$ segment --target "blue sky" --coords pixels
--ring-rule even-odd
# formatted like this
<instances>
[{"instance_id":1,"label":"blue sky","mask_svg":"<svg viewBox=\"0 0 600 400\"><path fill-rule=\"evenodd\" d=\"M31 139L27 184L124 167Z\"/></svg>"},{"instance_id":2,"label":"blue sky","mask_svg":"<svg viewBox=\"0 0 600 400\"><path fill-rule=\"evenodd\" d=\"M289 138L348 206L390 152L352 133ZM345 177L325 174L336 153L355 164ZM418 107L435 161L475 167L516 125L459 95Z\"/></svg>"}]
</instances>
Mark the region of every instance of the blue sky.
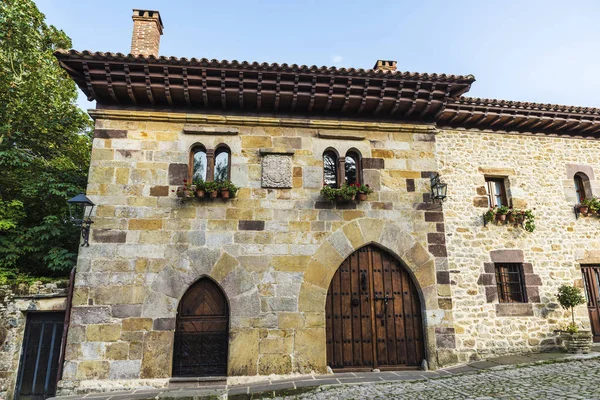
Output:
<instances>
[{"instance_id":1,"label":"blue sky","mask_svg":"<svg viewBox=\"0 0 600 400\"><path fill-rule=\"evenodd\" d=\"M159 53L166 56L207 58L364 68L371 68L377 59L397 60L401 71L476 75L476 80L468 96L600 107L600 79L598 75L600 60L600 0L516 0L490 1L484 0L342 1L284 0L274 1L111 0L36 0L38 6L50 23L65 31L72 38L74 49L129 53L132 27L132 8L160 10L165 27ZM79 102L84 109L94 107L81 95Z\"/></svg>"}]
</instances>

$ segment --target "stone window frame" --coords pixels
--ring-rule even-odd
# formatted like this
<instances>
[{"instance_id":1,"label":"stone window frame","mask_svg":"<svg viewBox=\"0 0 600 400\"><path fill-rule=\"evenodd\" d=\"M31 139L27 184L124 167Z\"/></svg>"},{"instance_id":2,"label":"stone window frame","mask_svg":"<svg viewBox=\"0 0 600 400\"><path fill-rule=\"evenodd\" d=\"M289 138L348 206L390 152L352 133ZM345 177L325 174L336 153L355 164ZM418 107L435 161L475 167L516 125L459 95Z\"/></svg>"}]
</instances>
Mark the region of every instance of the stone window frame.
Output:
<instances>
[{"instance_id":1,"label":"stone window frame","mask_svg":"<svg viewBox=\"0 0 600 400\"><path fill-rule=\"evenodd\" d=\"M231 157L231 149L226 143L220 143L214 148L205 147L202 143L195 143L190 147L188 167L188 179L192 182L194 173L194 157L197 152L201 151L205 152L207 165L206 168L206 177L205 181L213 181L214 179L216 157L225 151L228 155L227 175L226 179L231 181L231 166L232 162Z\"/></svg>"},{"instance_id":2,"label":"stone window frame","mask_svg":"<svg viewBox=\"0 0 600 400\"><path fill-rule=\"evenodd\" d=\"M533 304L541 302L539 288L542 284L540 276L534 273L533 264L525 262L523 251L516 249L507 249L503 250L495 250L490 252L490 258L491 262L484 263L484 271L480 276L478 280L478 284L483 286L487 303L495 304L496 311L496 315L500 317L521 316L533 316ZM498 291L495 271L497 263L517 263L522 265L522 269L526 295L528 303L500 303L498 296Z\"/></svg>"},{"instance_id":3,"label":"stone window frame","mask_svg":"<svg viewBox=\"0 0 600 400\"><path fill-rule=\"evenodd\" d=\"M344 160L344 170L342 171L343 175L342 180L345 184L346 180L346 158L353 158L355 162L356 168L356 183L361 184L363 183L362 172L362 156L359 150L355 148L350 148L346 153Z\"/></svg>"},{"instance_id":4,"label":"stone window frame","mask_svg":"<svg viewBox=\"0 0 600 400\"><path fill-rule=\"evenodd\" d=\"M585 198L591 198L596 190L594 190L595 186L595 176L593 168L589 165L575 164L566 164L566 180L564 181L565 197L567 202L573 204L579 204L576 187L577 185L576 180L578 176L582 181Z\"/></svg>"},{"instance_id":5,"label":"stone window frame","mask_svg":"<svg viewBox=\"0 0 600 400\"><path fill-rule=\"evenodd\" d=\"M363 158L361 152L357 149L353 147L347 150L346 154L342 157L336 148L328 147L323 152L323 181L325 186L325 156L328 155L334 160L334 164L336 181L335 185L331 187L339 188L346 183L346 158L351 157L355 160L356 166L356 182L360 184L364 183L362 174L363 170L362 161L363 163Z\"/></svg>"},{"instance_id":6,"label":"stone window frame","mask_svg":"<svg viewBox=\"0 0 600 400\"><path fill-rule=\"evenodd\" d=\"M504 176L496 176L484 175L485 182L486 194L488 201L488 207L491 208L502 206L510 207L510 199L508 195L507 186L508 177ZM495 198L496 197L494 184L500 183L500 192L501 202L505 204L498 205Z\"/></svg>"},{"instance_id":7,"label":"stone window frame","mask_svg":"<svg viewBox=\"0 0 600 400\"><path fill-rule=\"evenodd\" d=\"M587 174L580 172L575 173L573 178L575 189L577 203L580 204L586 199L592 198L593 194L591 189L590 180Z\"/></svg>"}]
</instances>

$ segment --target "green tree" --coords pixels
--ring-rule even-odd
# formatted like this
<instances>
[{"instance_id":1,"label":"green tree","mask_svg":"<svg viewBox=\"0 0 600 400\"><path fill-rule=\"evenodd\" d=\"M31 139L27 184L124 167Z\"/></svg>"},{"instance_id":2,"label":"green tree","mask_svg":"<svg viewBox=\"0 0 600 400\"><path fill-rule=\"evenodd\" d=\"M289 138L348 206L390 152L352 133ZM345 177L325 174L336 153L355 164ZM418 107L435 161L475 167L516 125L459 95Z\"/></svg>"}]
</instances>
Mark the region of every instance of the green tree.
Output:
<instances>
[{"instance_id":1,"label":"green tree","mask_svg":"<svg viewBox=\"0 0 600 400\"><path fill-rule=\"evenodd\" d=\"M1 0L0 5L0 270L41 275L63 275L74 265L78 247L78 230L68 222L67 199L84 190L86 184L91 144L91 120L76 104L77 93L75 84L59 66L53 54L57 48L71 48L71 41L63 31L45 23L45 17L31 0Z\"/></svg>"}]
</instances>

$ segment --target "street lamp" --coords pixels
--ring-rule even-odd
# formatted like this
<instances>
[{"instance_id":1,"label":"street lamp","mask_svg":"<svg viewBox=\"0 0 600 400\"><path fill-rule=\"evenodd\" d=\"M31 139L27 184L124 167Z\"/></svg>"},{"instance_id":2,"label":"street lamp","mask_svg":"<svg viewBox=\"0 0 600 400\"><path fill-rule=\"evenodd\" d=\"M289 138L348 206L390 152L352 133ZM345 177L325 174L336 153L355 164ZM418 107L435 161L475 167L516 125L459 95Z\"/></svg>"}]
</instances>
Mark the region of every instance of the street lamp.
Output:
<instances>
[{"instance_id":1,"label":"street lamp","mask_svg":"<svg viewBox=\"0 0 600 400\"><path fill-rule=\"evenodd\" d=\"M93 202L82 193L68 200L67 202L69 206L70 218L71 221L74 226L81 227L81 233L83 240L82 246L89 246L89 237L90 229L92 222L91 217L92 211L95 205Z\"/></svg>"},{"instance_id":2,"label":"street lamp","mask_svg":"<svg viewBox=\"0 0 600 400\"><path fill-rule=\"evenodd\" d=\"M431 197L433 201L438 201L442 202L446 200L447 194L447 184L441 181L439 174L432 174L430 179L431 189Z\"/></svg>"}]
</instances>

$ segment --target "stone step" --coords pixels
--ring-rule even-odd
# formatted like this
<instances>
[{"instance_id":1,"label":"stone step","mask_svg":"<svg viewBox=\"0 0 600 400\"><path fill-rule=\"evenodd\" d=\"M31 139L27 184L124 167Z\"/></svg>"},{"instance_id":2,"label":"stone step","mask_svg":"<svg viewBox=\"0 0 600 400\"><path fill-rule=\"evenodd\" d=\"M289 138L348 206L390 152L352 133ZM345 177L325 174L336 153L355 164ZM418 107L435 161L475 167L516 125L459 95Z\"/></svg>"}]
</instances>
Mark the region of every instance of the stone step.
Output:
<instances>
[{"instance_id":1,"label":"stone step","mask_svg":"<svg viewBox=\"0 0 600 400\"><path fill-rule=\"evenodd\" d=\"M221 389L225 389L227 386L227 378L223 376L216 376L212 377L211 376L207 377L174 377L169 380L168 387L169 389L190 388L200 388Z\"/></svg>"}]
</instances>

